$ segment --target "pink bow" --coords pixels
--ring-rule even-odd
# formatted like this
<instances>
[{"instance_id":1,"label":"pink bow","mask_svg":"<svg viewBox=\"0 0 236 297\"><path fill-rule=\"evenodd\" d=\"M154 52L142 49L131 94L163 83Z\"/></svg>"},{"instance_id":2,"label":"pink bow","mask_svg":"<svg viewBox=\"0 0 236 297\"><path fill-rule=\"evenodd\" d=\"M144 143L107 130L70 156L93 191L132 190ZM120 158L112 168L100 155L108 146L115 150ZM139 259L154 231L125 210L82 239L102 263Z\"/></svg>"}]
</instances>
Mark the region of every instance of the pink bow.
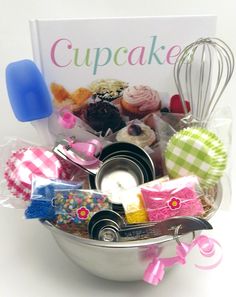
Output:
<instances>
[{"instance_id":1,"label":"pink bow","mask_svg":"<svg viewBox=\"0 0 236 297\"><path fill-rule=\"evenodd\" d=\"M144 281L153 285L157 285L163 278L165 273L164 268L165 270L165 266L163 262L163 259L159 259L156 257L155 257L148 267L144 273L143 281L144 279Z\"/></svg>"},{"instance_id":2,"label":"pink bow","mask_svg":"<svg viewBox=\"0 0 236 297\"><path fill-rule=\"evenodd\" d=\"M186 263L186 257L193 247L198 246L201 254L205 257L210 257L214 256L216 245L221 249L221 245L214 239L208 237L204 235L201 235L196 238L190 244L184 243L179 243L176 248L176 256L168 258L161 258L155 257L152 262L148 266L146 270L145 269L143 280L149 284L156 285L163 279L165 271L165 267L170 267L178 263L182 264L182 265ZM195 264L195 267L206 270L214 268L219 265L222 259L222 254L220 257L213 265L203 266Z\"/></svg>"},{"instance_id":3,"label":"pink bow","mask_svg":"<svg viewBox=\"0 0 236 297\"><path fill-rule=\"evenodd\" d=\"M69 146L78 153L75 156L72 151L71 154L69 150L67 152L68 156L69 155L71 160L80 165L84 166L88 166L97 164L100 161L95 155L101 152L102 148L102 144L98 140L94 139L92 139L86 142L76 142L72 139L68 139L68 142Z\"/></svg>"},{"instance_id":4,"label":"pink bow","mask_svg":"<svg viewBox=\"0 0 236 297\"><path fill-rule=\"evenodd\" d=\"M201 254L205 257L210 257L214 256L216 248L217 245L221 249L221 245L214 239L208 237L204 235L199 236L193 240L191 244L182 243L178 245L176 249L177 255L183 259L187 256L187 255L192 249L194 247L197 245ZM196 264L195 265L197 268L205 270L213 269L219 265L222 259L222 254L219 259L213 264L211 265L203 266Z\"/></svg>"},{"instance_id":5,"label":"pink bow","mask_svg":"<svg viewBox=\"0 0 236 297\"><path fill-rule=\"evenodd\" d=\"M185 262L181 257L175 256L176 257L165 258L161 258L155 257L151 263L149 265L145 271L144 274L143 280L148 283L154 285L158 285L159 282L163 279L165 272L165 267L171 267L175 264L177 263L184 264Z\"/></svg>"}]
</instances>

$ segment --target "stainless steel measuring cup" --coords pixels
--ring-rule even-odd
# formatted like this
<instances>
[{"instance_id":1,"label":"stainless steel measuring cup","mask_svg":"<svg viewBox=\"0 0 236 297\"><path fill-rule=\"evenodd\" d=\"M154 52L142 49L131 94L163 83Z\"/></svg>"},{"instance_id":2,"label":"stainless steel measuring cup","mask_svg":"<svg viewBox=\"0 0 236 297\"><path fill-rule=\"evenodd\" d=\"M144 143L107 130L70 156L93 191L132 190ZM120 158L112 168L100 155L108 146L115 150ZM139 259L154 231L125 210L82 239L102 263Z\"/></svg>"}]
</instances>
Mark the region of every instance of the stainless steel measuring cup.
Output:
<instances>
[{"instance_id":1,"label":"stainless steel measuring cup","mask_svg":"<svg viewBox=\"0 0 236 297\"><path fill-rule=\"evenodd\" d=\"M94 144L91 142L78 144L77 149L73 145L77 141L73 139L64 139L56 144L53 151L64 159L81 168L89 174L89 181L91 189L97 189L112 194L112 203L116 204L120 204L119 195L119 191L125 190L139 185L152 180L155 178L154 170L154 166L150 157L144 150L133 144L123 142L113 143L101 149L99 154L94 147L94 154L88 154L86 150L89 150L89 144Z\"/></svg>"}]
</instances>

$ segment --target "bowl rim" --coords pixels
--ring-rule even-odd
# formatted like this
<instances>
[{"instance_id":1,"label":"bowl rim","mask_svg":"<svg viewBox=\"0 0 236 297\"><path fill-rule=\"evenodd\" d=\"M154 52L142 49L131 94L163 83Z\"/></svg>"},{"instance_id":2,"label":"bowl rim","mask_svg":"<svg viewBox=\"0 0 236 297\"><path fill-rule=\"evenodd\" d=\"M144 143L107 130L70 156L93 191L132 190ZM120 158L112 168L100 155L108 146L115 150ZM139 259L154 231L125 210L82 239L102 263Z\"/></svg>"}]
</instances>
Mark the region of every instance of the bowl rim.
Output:
<instances>
[{"instance_id":1,"label":"bowl rim","mask_svg":"<svg viewBox=\"0 0 236 297\"><path fill-rule=\"evenodd\" d=\"M44 226L50 231L59 235L64 236L81 244L86 245L103 248L133 248L157 244L161 244L174 240L178 239L184 236L186 236L186 234L180 236L176 236L176 238L167 235L159 237L146 239L130 241L118 242L109 242L91 239L89 238L83 238L73 234L67 232L60 229L56 227L48 221L46 220L40 220L43 226Z\"/></svg>"}]
</instances>

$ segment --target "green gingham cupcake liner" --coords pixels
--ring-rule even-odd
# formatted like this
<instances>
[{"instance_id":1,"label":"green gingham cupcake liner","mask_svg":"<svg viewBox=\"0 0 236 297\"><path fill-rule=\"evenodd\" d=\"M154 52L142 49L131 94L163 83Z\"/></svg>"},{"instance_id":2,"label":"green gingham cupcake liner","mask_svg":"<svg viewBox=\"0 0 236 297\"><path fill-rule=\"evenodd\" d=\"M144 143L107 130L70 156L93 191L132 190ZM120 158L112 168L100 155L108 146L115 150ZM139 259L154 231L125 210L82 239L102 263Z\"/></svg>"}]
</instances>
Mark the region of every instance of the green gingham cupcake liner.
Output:
<instances>
[{"instance_id":1,"label":"green gingham cupcake liner","mask_svg":"<svg viewBox=\"0 0 236 297\"><path fill-rule=\"evenodd\" d=\"M165 152L165 161L167 170L170 177L173 178L181 177L194 174L198 177L202 186L207 187L215 185L223 174L227 164L227 155L225 147L221 140L212 132L200 127L189 127L178 132L172 136L167 145Z\"/></svg>"}]
</instances>

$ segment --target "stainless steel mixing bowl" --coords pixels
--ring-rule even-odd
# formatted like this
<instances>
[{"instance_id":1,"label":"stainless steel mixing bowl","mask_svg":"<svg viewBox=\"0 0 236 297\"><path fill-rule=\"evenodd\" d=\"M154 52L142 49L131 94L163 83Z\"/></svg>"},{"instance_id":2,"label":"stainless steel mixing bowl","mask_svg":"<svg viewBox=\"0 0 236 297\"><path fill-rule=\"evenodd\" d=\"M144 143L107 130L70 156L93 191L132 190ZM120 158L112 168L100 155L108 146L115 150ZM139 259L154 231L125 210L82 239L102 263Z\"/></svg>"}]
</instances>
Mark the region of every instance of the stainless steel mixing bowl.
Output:
<instances>
[{"instance_id":1,"label":"stainless steel mixing bowl","mask_svg":"<svg viewBox=\"0 0 236 297\"><path fill-rule=\"evenodd\" d=\"M142 280L144 272L150 262L152 261L153 257L161 253L161 257L167 257L174 256L175 254L176 241L171 237L165 237L145 240L125 242L107 242L89 239L80 238L60 230L46 222L42 223L50 230L57 243L64 253L75 263L89 272L99 277L111 280L120 281L133 281Z\"/></svg>"},{"instance_id":2,"label":"stainless steel mixing bowl","mask_svg":"<svg viewBox=\"0 0 236 297\"><path fill-rule=\"evenodd\" d=\"M160 255L162 258L175 256L175 251L177 242L173 237L167 236L137 241L117 242L107 242L81 238L58 229L46 221L42 222L45 227L50 230L57 243L64 253L75 263L89 272L95 275L106 279L118 281L135 281L143 279L144 271L155 256ZM216 203L219 207L222 195L222 187L218 186L216 201ZM190 242L193 236L192 233L180 237L180 240L184 242Z\"/></svg>"}]
</instances>

